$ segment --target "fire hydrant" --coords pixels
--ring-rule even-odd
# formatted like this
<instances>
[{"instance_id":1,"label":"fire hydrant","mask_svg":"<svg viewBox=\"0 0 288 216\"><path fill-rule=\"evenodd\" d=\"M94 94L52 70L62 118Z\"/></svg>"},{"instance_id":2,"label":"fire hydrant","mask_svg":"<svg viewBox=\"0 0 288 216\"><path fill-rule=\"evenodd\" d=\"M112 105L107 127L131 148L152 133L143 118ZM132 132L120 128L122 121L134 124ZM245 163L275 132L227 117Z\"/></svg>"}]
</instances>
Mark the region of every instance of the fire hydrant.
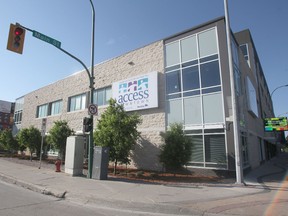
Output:
<instances>
[{"instance_id":1,"label":"fire hydrant","mask_svg":"<svg viewBox=\"0 0 288 216\"><path fill-rule=\"evenodd\" d=\"M61 160L59 159L57 159L55 163L55 172L61 172Z\"/></svg>"}]
</instances>

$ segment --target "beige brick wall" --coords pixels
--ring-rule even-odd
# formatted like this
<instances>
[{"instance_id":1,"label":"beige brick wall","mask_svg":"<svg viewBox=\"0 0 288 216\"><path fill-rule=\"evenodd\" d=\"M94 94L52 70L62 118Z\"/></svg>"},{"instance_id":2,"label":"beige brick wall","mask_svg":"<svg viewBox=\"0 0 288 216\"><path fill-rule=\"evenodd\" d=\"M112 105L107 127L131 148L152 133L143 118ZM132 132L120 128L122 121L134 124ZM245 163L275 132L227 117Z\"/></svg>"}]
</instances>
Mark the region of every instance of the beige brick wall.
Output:
<instances>
[{"instance_id":1,"label":"beige brick wall","mask_svg":"<svg viewBox=\"0 0 288 216\"><path fill-rule=\"evenodd\" d=\"M165 94L164 67L163 44L162 40L149 45L96 65L94 69L95 79L95 89L110 86L114 82L154 71L158 71L158 108L154 108L140 111L137 112L142 116L143 121L138 130L141 131L142 137L135 149L132 157L133 161L132 165L139 168L160 170L161 168L158 162L159 146L162 142L160 132L165 130ZM87 109L81 111L67 112L68 106L68 97L76 95L85 92L89 92L89 80L86 72L82 71L39 89L25 95L25 99L23 111L22 123L21 127L24 128L33 125L40 129L42 119L36 118L37 106L63 99L62 111L61 115L51 116L47 116L47 132L53 126L53 122L57 120L67 120L71 128L75 131L82 131L82 121L83 117L88 115ZM99 107L99 115L94 118L94 125L97 125L97 119L101 117L101 112L102 114L106 107ZM132 61L134 65L127 64Z\"/></svg>"}]
</instances>

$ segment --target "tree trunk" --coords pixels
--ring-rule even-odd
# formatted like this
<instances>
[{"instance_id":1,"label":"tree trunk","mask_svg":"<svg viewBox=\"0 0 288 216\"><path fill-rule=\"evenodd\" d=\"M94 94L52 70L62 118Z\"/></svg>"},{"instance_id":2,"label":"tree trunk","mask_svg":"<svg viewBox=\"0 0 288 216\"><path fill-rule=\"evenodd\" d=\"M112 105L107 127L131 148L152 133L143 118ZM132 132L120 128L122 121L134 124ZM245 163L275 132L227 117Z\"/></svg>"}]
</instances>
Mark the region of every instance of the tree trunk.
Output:
<instances>
[{"instance_id":1,"label":"tree trunk","mask_svg":"<svg viewBox=\"0 0 288 216\"><path fill-rule=\"evenodd\" d=\"M114 175L116 175L117 167L117 160L115 160L114 165Z\"/></svg>"}]
</instances>

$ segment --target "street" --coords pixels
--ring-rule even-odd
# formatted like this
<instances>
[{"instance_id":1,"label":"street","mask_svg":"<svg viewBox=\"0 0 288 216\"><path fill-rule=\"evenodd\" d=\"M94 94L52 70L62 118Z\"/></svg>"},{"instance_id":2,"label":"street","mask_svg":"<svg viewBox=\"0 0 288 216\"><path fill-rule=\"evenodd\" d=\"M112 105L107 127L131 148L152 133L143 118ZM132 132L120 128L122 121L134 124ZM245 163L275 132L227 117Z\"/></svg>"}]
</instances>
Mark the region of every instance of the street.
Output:
<instances>
[{"instance_id":1,"label":"street","mask_svg":"<svg viewBox=\"0 0 288 216\"><path fill-rule=\"evenodd\" d=\"M36 166L30 166L15 162L15 160L0 159L0 216L21 215L25 216L71 215L120 216L145 215L149 216L188 215L215 216L246 215L281 216L287 215L288 191L288 178L287 174L288 154L284 153L254 170L245 176L245 185L221 184L151 184L129 181L125 182L112 178L106 181L102 181L80 177L72 177L62 172L56 172L49 167L44 167L40 169ZM58 199L64 195L65 199ZM43 192L50 195L42 195Z\"/></svg>"},{"instance_id":2,"label":"street","mask_svg":"<svg viewBox=\"0 0 288 216\"><path fill-rule=\"evenodd\" d=\"M92 216L90 215L97 216L138 216L150 215L157 216L164 216L165 214L152 213L142 212L137 211L113 209L113 206L109 207L97 207L97 205L88 205L71 202L51 196L43 195L23 188L18 186L0 181L0 216L47 216L56 215L67 216Z\"/></svg>"}]
</instances>

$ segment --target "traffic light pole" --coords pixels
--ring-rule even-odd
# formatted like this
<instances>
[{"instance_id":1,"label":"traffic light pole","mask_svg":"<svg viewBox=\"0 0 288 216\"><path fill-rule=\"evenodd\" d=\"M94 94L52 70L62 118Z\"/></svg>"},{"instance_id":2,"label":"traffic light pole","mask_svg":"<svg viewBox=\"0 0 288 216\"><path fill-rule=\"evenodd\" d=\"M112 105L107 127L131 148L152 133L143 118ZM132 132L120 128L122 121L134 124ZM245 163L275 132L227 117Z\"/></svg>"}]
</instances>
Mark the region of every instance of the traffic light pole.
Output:
<instances>
[{"instance_id":1,"label":"traffic light pole","mask_svg":"<svg viewBox=\"0 0 288 216\"><path fill-rule=\"evenodd\" d=\"M94 78L95 80L94 73L94 48L95 30L95 9L92 0L90 0L91 7L92 11L92 27L91 46L91 73L89 77L90 83L90 104L93 104L94 90ZM90 117L92 122L91 125L92 125L89 137L89 149L88 158L89 156L88 163L88 174L87 178L92 178L93 157L94 153L94 149L93 132L93 116L91 113Z\"/></svg>"},{"instance_id":2,"label":"traffic light pole","mask_svg":"<svg viewBox=\"0 0 288 216\"><path fill-rule=\"evenodd\" d=\"M16 23L16 25L33 33L34 38L35 36L35 31L38 35L40 34L39 38L37 35L36 39L37 38L51 44L52 45L77 61L84 67L86 71L89 78L90 98L90 104L93 104L94 89L94 78L95 80L94 73L94 47L95 27L95 11L94 6L92 0L90 0L90 2L92 10L92 28L91 49L91 74L85 64L79 59L67 51L61 48L61 43L58 41L54 39L28 28L23 26L18 23ZM94 152L93 131L93 115L89 115L92 120L92 127L89 136L89 143L88 164L88 173L87 178L92 178L93 157Z\"/></svg>"}]
</instances>

